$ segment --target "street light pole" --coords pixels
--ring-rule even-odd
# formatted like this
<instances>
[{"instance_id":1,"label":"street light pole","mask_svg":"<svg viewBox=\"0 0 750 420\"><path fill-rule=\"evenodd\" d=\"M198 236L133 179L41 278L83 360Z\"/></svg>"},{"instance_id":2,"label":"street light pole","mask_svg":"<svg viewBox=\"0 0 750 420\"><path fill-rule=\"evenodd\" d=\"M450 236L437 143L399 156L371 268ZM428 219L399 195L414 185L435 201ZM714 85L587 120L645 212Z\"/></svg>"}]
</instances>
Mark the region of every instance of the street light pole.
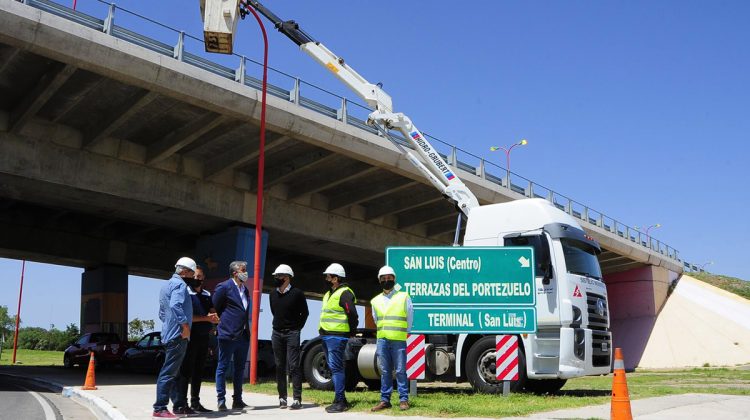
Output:
<instances>
[{"instance_id":1,"label":"street light pole","mask_svg":"<svg viewBox=\"0 0 750 420\"><path fill-rule=\"evenodd\" d=\"M662 226L658 223L651 225L646 228L644 233L646 237L646 239L648 243L648 247L651 248L651 239L649 235L650 230L653 228L659 228ZM640 228L637 226L633 227L638 231L640 232Z\"/></svg>"},{"instance_id":2,"label":"street light pole","mask_svg":"<svg viewBox=\"0 0 750 420\"><path fill-rule=\"evenodd\" d=\"M701 264L699 269L701 270L699 271L705 271L704 268L707 265L712 265L715 263L712 261L708 261L708 262Z\"/></svg>"},{"instance_id":3,"label":"street light pole","mask_svg":"<svg viewBox=\"0 0 750 420\"><path fill-rule=\"evenodd\" d=\"M513 148L517 146L522 146L528 144L528 142L526 139L522 139L522 140L514 144L509 147L497 146L491 146L489 151L494 151L501 150L505 153L506 159L506 187L510 189L510 176L511 172L510 167L510 154Z\"/></svg>"}]
</instances>

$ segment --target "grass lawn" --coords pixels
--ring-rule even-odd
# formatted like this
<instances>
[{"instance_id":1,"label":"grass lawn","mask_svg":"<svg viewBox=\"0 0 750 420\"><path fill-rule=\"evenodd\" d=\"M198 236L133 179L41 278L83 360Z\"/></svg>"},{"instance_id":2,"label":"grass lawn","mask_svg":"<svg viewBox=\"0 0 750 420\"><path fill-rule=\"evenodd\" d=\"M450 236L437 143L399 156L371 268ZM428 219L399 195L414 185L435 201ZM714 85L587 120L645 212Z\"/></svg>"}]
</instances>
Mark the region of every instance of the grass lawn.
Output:
<instances>
[{"instance_id":1,"label":"grass lawn","mask_svg":"<svg viewBox=\"0 0 750 420\"><path fill-rule=\"evenodd\" d=\"M587 377L570 380L558 395L513 394L507 398L495 395L474 394L465 386L447 384L420 388L418 396L410 398L412 409L403 413L396 407L387 413L393 415L418 415L438 417L484 417L521 416L537 412L609 403L612 375L604 377ZM695 369L680 371L644 371L627 375L629 390L632 399L687 393L710 393L750 395L750 371L730 369ZM347 394L347 398L352 405L352 411L367 411L379 401L379 393L362 389ZM333 392L311 390L305 385L303 392L303 401L327 405L332 402ZM254 386L246 385L245 389L249 391L276 395L276 382L264 382ZM398 396L394 395L391 402L397 402Z\"/></svg>"},{"instance_id":2,"label":"grass lawn","mask_svg":"<svg viewBox=\"0 0 750 420\"><path fill-rule=\"evenodd\" d=\"M35 366L63 366L63 351L48 351L38 350L18 349L16 355L16 364L20 365ZM4 347L0 359L0 365L10 365L12 360L12 355L13 351L12 346L8 348Z\"/></svg>"}]
</instances>

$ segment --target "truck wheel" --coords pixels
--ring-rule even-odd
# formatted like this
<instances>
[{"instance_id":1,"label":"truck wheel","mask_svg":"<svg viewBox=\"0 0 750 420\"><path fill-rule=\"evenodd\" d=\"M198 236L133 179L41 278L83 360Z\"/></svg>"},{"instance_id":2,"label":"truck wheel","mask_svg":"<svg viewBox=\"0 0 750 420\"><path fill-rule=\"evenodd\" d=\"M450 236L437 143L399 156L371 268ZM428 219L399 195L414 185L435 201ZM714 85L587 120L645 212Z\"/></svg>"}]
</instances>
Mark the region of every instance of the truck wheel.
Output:
<instances>
[{"instance_id":1,"label":"truck wheel","mask_svg":"<svg viewBox=\"0 0 750 420\"><path fill-rule=\"evenodd\" d=\"M64 357L63 363L65 368L73 368L74 365L73 364L71 358L69 354L65 354Z\"/></svg>"},{"instance_id":2,"label":"truck wheel","mask_svg":"<svg viewBox=\"0 0 750 420\"><path fill-rule=\"evenodd\" d=\"M495 336L488 336L481 339L471 346L466 359L466 375L468 380L476 392L492 394L501 393L503 389L502 382L496 380ZM525 356L523 351L519 351L519 379L515 381L510 381L510 391L515 393L523 391L526 380L526 371Z\"/></svg>"},{"instance_id":3,"label":"truck wheel","mask_svg":"<svg viewBox=\"0 0 750 420\"><path fill-rule=\"evenodd\" d=\"M538 380L528 379L526 382L525 389L530 392L537 394L552 394L556 393L566 384L567 380L563 379L550 379Z\"/></svg>"},{"instance_id":4,"label":"truck wheel","mask_svg":"<svg viewBox=\"0 0 750 420\"><path fill-rule=\"evenodd\" d=\"M363 381L367 387L369 391L380 391L381 387L381 380L379 379L363 379Z\"/></svg>"},{"instance_id":5,"label":"truck wheel","mask_svg":"<svg viewBox=\"0 0 750 420\"><path fill-rule=\"evenodd\" d=\"M304 375L311 388L319 390L333 390L333 383L330 370L328 368L322 344L315 344L305 355L303 365Z\"/></svg>"}]
</instances>

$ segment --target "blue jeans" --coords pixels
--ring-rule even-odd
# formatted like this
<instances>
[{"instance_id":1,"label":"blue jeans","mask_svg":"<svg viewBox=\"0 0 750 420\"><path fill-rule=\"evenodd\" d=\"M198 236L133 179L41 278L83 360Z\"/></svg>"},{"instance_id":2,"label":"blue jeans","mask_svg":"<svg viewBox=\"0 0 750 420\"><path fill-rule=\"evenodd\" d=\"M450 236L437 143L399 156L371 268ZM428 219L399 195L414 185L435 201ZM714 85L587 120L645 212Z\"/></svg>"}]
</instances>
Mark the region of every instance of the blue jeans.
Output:
<instances>
[{"instance_id":1,"label":"blue jeans","mask_svg":"<svg viewBox=\"0 0 750 420\"><path fill-rule=\"evenodd\" d=\"M159 411L166 410L170 397L174 403L177 398L177 387L176 378L178 374L187 348L188 340L178 337L164 344L165 354L165 359L157 379L156 396L156 401L153 406L154 411Z\"/></svg>"},{"instance_id":2,"label":"blue jeans","mask_svg":"<svg viewBox=\"0 0 750 420\"><path fill-rule=\"evenodd\" d=\"M379 338L377 341L376 353L381 373L381 401L390 402L391 394L393 390L393 373L394 367L396 372L396 378L399 396L399 401L408 401L409 387L406 370L406 342Z\"/></svg>"},{"instance_id":3,"label":"blue jeans","mask_svg":"<svg viewBox=\"0 0 750 420\"><path fill-rule=\"evenodd\" d=\"M332 375L332 379L335 393L334 402L345 401L345 383L344 354L348 338L339 336L326 335L322 337L323 348L326 355L326 360Z\"/></svg>"},{"instance_id":4,"label":"blue jeans","mask_svg":"<svg viewBox=\"0 0 750 420\"><path fill-rule=\"evenodd\" d=\"M217 399L219 404L226 402L226 380L225 376L231 360L233 359L233 389L234 387L233 401L238 402L242 400L242 394L243 376L247 359L249 347L249 339L243 334L241 338L234 340L218 339L218 358L216 372L216 381Z\"/></svg>"}]
</instances>

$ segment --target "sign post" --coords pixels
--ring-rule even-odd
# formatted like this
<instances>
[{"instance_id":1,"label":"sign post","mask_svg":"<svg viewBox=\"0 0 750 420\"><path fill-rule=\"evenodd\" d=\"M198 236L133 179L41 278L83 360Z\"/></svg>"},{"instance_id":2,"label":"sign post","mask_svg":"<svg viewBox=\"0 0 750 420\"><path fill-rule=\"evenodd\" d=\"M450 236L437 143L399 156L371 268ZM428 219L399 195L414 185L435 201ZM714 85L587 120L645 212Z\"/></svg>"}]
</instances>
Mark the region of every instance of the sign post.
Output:
<instances>
[{"instance_id":1,"label":"sign post","mask_svg":"<svg viewBox=\"0 0 750 420\"><path fill-rule=\"evenodd\" d=\"M516 352L506 349L503 357L513 357L503 360L503 371L495 370L499 376L509 364L515 363L515 380L518 374L517 362L518 342L517 334L536 332L536 298L533 248L529 247L389 247L386 252L386 263L393 268L399 281L396 287L410 295L414 308L411 334L491 334L511 338ZM508 393L510 381L504 373L503 383L504 395ZM497 354L498 363L501 355ZM415 385L412 392L416 393Z\"/></svg>"},{"instance_id":2,"label":"sign post","mask_svg":"<svg viewBox=\"0 0 750 420\"><path fill-rule=\"evenodd\" d=\"M536 301L533 252L531 247L389 247L387 251L387 264L393 267L399 281L400 290L405 291L411 296L414 307L414 318L411 332L415 334L444 334L448 333L509 334L532 333L536 332Z\"/></svg>"}]
</instances>

